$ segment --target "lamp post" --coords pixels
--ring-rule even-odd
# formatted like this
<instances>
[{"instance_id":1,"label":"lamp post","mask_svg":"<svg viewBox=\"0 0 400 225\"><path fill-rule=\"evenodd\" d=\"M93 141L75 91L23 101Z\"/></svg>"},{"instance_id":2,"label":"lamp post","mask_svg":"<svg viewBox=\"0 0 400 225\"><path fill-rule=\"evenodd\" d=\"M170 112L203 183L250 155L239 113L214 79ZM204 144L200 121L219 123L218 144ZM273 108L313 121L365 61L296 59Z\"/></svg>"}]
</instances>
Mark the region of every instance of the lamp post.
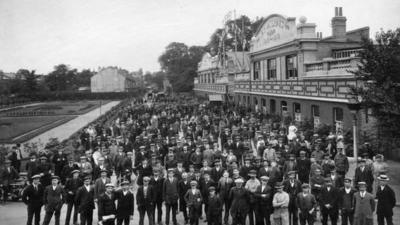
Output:
<instances>
[{"instance_id":1,"label":"lamp post","mask_svg":"<svg viewBox=\"0 0 400 225\"><path fill-rule=\"evenodd\" d=\"M348 107L353 117L353 121L352 119L353 125L353 156L357 163L358 155L358 132L357 125L358 117L358 113L361 107L361 102L362 100L360 95L357 99L353 99L349 105L348 103Z\"/></svg>"}]
</instances>

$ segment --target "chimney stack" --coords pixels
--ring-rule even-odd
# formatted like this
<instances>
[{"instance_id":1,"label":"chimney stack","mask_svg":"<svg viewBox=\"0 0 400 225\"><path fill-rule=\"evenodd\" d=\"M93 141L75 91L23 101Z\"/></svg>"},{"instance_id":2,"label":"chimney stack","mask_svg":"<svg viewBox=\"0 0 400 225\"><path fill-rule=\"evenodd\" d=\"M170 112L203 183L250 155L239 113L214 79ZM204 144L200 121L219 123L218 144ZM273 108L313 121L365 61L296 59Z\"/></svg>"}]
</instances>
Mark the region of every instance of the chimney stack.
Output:
<instances>
[{"instance_id":1,"label":"chimney stack","mask_svg":"<svg viewBox=\"0 0 400 225\"><path fill-rule=\"evenodd\" d=\"M346 17L343 16L342 7L335 7L335 15L332 19L331 23L332 27L332 35L335 39L344 40L346 39Z\"/></svg>"}]
</instances>

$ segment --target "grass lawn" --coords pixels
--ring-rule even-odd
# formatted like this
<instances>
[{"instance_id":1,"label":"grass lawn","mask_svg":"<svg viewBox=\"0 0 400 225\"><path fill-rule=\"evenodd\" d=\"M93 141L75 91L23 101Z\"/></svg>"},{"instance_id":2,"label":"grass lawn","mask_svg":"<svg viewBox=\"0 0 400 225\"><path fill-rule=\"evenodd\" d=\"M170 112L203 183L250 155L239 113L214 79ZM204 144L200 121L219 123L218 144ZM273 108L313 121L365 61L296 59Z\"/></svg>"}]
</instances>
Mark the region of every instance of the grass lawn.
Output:
<instances>
[{"instance_id":1,"label":"grass lawn","mask_svg":"<svg viewBox=\"0 0 400 225\"><path fill-rule=\"evenodd\" d=\"M47 116L25 117L14 117L0 118L0 143L22 142L28 140L33 137L50 129L66 122L76 117L77 116L70 115L68 116ZM18 138L14 140L14 138Z\"/></svg>"},{"instance_id":2,"label":"grass lawn","mask_svg":"<svg viewBox=\"0 0 400 225\"><path fill-rule=\"evenodd\" d=\"M100 106L100 100L96 101L90 100L85 101L62 101L48 102L33 106L23 107L23 106L6 111L0 112L0 116L11 116L8 114L15 112L52 112L51 115L77 115L84 114ZM108 103L110 101L102 100L101 103L103 105Z\"/></svg>"}]
</instances>

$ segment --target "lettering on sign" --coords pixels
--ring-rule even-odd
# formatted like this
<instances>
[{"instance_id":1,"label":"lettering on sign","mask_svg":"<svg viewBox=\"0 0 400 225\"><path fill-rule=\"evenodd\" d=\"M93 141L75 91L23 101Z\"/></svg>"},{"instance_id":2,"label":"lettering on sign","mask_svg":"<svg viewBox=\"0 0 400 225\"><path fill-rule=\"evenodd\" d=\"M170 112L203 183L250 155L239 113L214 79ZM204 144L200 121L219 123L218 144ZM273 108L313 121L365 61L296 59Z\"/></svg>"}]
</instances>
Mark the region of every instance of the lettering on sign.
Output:
<instances>
[{"instance_id":1,"label":"lettering on sign","mask_svg":"<svg viewBox=\"0 0 400 225\"><path fill-rule=\"evenodd\" d=\"M252 43L251 52L262 50L294 40L296 36L296 26L294 18L286 18L283 16L274 14L268 17L265 21L261 28L258 30Z\"/></svg>"}]
</instances>

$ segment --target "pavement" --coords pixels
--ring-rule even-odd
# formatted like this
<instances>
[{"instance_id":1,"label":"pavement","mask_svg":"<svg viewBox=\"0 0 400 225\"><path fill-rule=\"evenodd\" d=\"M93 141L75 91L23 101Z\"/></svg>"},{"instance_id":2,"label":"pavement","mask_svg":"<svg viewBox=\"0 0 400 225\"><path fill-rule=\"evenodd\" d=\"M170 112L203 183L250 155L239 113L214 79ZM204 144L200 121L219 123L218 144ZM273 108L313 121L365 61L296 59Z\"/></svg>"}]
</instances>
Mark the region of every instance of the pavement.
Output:
<instances>
[{"instance_id":1,"label":"pavement","mask_svg":"<svg viewBox=\"0 0 400 225\"><path fill-rule=\"evenodd\" d=\"M25 224L27 216L26 207L22 202L8 202L4 204L0 204L0 225L18 225ZM399 202L400 196L400 162L388 161L389 167L391 168L389 175L392 178L389 184L395 192ZM394 209L393 224L400 224L400 205L398 204ZM136 207L136 202L135 204L135 212L130 224L135 225L139 223L139 214ZM63 204L60 220L61 224L65 224L66 210L67 206ZM178 224L183 225L184 220L182 212L180 212L177 216ZM93 215L93 224L97 224L97 208ZM42 222L45 214L43 207L42 207L41 220ZM320 219L313 224L318 225L321 225ZM137 188L136 184L132 189L135 194ZM163 222L165 217L165 208L163 208ZM112 176L112 182L116 183L115 176ZM200 225L206 225L207 223L201 220ZM376 214L374 214L374 224L376 224ZM350 163L351 167L354 168L355 163ZM146 216L144 224L148 224ZM341 224L339 217L338 224ZM131 180L136 180L133 176ZM272 216L270 221L273 222ZM246 224L249 224L248 220ZM52 220L54 221L54 216ZM50 222L52 224L55 222ZM79 215L78 218L79 221Z\"/></svg>"}]
</instances>

